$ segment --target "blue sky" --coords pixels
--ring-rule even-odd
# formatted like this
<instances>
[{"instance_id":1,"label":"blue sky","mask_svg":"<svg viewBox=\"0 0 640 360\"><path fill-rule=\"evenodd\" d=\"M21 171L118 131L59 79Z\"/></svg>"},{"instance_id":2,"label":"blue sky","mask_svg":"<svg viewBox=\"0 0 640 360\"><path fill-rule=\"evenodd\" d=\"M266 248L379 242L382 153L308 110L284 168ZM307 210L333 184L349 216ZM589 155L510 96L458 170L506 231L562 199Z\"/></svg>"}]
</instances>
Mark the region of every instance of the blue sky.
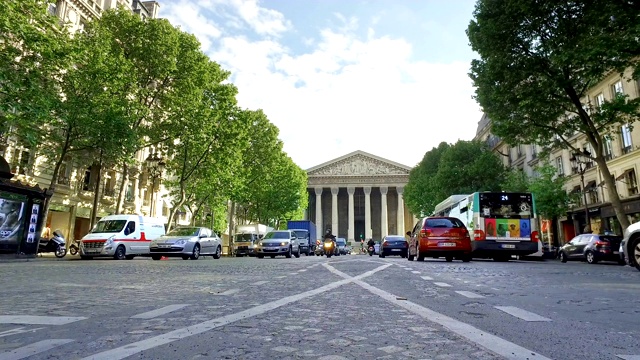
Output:
<instances>
[{"instance_id":1,"label":"blue sky","mask_svg":"<svg viewBox=\"0 0 640 360\"><path fill-rule=\"evenodd\" d=\"M410 166L416 165L425 153L443 141L471 140L482 112L473 98L473 86L467 74L473 56L464 31L472 17L475 0L265 0L162 0L159 15L200 39L204 52L232 73L231 80L238 88L239 106L249 109L263 109L269 118L279 129L285 150L300 167L306 169L356 150L361 150Z\"/></svg>"}]
</instances>

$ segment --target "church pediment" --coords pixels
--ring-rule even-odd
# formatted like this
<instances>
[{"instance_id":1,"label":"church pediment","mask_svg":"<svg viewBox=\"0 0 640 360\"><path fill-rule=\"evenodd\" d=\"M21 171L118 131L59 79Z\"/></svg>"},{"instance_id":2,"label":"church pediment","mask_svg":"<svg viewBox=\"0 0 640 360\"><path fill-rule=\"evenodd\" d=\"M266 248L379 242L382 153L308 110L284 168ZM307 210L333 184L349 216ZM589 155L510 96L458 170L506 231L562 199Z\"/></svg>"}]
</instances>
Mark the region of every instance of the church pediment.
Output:
<instances>
[{"instance_id":1,"label":"church pediment","mask_svg":"<svg viewBox=\"0 0 640 360\"><path fill-rule=\"evenodd\" d=\"M308 170L308 176L365 176L408 175L412 168L360 151L355 152L317 166Z\"/></svg>"}]
</instances>

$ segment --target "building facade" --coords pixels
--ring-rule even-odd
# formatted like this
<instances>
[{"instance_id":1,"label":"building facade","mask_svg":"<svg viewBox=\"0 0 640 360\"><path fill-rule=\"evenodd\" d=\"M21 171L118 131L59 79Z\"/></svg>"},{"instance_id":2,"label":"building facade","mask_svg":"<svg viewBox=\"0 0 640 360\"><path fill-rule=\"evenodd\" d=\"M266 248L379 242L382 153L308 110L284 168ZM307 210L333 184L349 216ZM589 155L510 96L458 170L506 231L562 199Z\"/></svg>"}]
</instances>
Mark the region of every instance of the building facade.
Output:
<instances>
[{"instance_id":1,"label":"building facade","mask_svg":"<svg viewBox=\"0 0 640 360\"><path fill-rule=\"evenodd\" d=\"M10 137L3 137L0 146L0 154L8 161L15 180L32 185L38 184L41 188L48 188L53 180L56 189L50 201L50 211L45 225L52 230L61 230L69 242L82 237L90 230L90 216L96 191L98 191L98 218L115 213L121 181L123 177L122 169L102 169L99 182L97 178L97 167L81 165L70 159L63 162L57 179L52 179L53 162L17 139ZM147 148L135 154L135 163L128 168L128 180L123 190L123 199L120 213L142 214L167 219L169 214L170 206L168 191L162 184L161 180L164 174L152 171L147 160L154 150ZM49 11L57 16L69 26L72 31L81 31L87 22L97 18L105 11L120 6L129 9L144 18L156 18L160 7L156 1L122 0L59 0L49 7ZM186 209L177 213L176 224L189 223L189 215Z\"/></svg>"},{"instance_id":2,"label":"building facade","mask_svg":"<svg viewBox=\"0 0 640 360\"><path fill-rule=\"evenodd\" d=\"M582 232L587 224L593 232L603 232L607 230L621 235L623 230L618 221L609 197L601 170L594 161L577 157L569 150L558 148L552 149L547 161L555 167L558 175L568 178L564 190L577 196L566 216L559 218L557 224L558 243L563 244ZM605 141L604 150L608 168L615 180L616 191L621 199L625 213L632 223L640 220L640 195L638 187L637 175L640 170L640 120L629 126L620 126L612 132ZM535 144L525 144L510 146L491 133L491 120L484 114L478 125L478 129L474 139L486 142L494 152L500 154L505 166L522 170L530 176L536 176L536 168L541 160L538 155L541 148ZM587 107L598 108L607 100L611 100L618 94L625 94L631 99L640 97L640 79L632 80L631 69L622 74L612 72L598 84L590 89L586 98L581 100ZM567 139L575 148L586 150L594 155L594 151L583 134L577 133Z\"/></svg>"},{"instance_id":3,"label":"building facade","mask_svg":"<svg viewBox=\"0 0 640 360\"><path fill-rule=\"evenodd\" d=\"M316 223L319 239L328 228L338 237L342 237L353 243L366 239L381 240L384 236L394 234L403 235L407 229L411 229L415 220L404 204L403 190L409 179L410 167L361 151L356 151L308 169L308 183L309 205L306 218Z\"/></svg>"}]
</instances>

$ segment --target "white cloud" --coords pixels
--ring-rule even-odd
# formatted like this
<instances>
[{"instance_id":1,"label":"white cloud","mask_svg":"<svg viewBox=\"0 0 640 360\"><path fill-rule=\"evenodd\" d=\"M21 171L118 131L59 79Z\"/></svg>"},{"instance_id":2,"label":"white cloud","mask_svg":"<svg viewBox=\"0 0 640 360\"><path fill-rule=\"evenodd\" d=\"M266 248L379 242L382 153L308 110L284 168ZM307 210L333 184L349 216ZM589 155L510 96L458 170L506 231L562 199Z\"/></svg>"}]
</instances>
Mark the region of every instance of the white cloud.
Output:
<instances>
[{"instance_id":1,"label":"white cloud","mask_svg":"<svg viewBox=\"0 0 640 360\"><path fill-rule=\"evenodd\" d=\"M471 97L473 93L472 83L468 76L469 62L437 64L414 60L412 45L403 39L378 36L371 30L365 39L354 36L348 25L340 30L323 29L314 43L307 41L311 51L301 54L293 54L288 47L273 39L253 40L239 36L222 38L220 45L210 56L232 72L232 80L239 90L238 100L241 107L253 109L263 109L269 118L279 129L285 150L299 166L305 169L356 150L362 150L412 167L420 161L425 153L443 141L453 143L459 139L468 140L474 136L477 123L481 116L480 108ZM358 20L342 18L352 25Z\"/></svg>"},{"instance_id":2,"label":"white cloud","mask_svg":"<svg viewBox=\"0 0 640 360\"><path fill-rule=\"evenodd\" d=\"M170 3L166 5L166 9L162 9L163 14L173 25L180 25L182 30L195 35L201 42L203 51L210 50L213 40L221 36L222 32L216 23L202 15L203 6L208 6L208 2L201 3L197 5L185 0L174 3Z\"/></svg>"},{"instance_id":3,"label":"white cloud","mask_svg":"<svg viewBox=\"0 0 640 360\"><path fill-rule=\"evenodd\" d=\"M283 14L277 11L260 7L257 0L230 0L230 5L236 8L237 11L241 17L257 34L277 36L291 27L291 23L287 20L285 18Z\"/></svg>"}]
</instances>

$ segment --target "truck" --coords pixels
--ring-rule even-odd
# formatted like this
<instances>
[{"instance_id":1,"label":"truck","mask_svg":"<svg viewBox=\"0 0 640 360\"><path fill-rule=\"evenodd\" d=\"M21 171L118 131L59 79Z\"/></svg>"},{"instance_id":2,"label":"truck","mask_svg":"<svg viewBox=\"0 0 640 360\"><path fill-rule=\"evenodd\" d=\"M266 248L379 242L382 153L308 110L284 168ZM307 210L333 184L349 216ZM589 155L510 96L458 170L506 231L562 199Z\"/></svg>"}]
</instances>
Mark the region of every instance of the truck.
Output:
<instances>
[{"instance_id":1,"label":"truck","mask_svg":"<svg viewBox=\"0 0 640 360\"><path fill-rule=\"evenodd\" d=\"M315 224L311 221L307 220L289 220L287 223L287 230L291 230L295 233L297 238L300 245L300 252L305 254L307 256L314 253L316 245L317 236Z\"/></svg>"},{"instance_id":2,"label":"truck","mask_svg":"<svg viewBox=\"0 0 640 360\"><path fill-rule=\"evenodd\" d=\"M261 239L270 229L266 225L260 224L243 224L236 226L233 245L233 253L236 257L249 256L254 256L254 248Z\"/></svg>"}]
</instances>

